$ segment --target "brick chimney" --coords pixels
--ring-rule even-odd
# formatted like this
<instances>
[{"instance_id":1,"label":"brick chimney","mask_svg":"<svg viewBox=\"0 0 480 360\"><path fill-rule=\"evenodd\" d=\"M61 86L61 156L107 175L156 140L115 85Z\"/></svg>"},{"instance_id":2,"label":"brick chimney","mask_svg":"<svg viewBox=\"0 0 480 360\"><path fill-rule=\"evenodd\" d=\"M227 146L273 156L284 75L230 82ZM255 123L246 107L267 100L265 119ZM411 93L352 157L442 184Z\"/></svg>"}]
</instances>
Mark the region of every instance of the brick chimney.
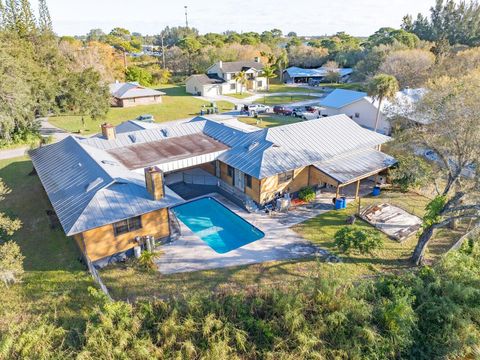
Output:
<instances>
[{"instance_id":1,"label":"brick chimney","mask_svg":"<svg viewBox=\"0 0 480 360\"><path fill-rule=\"evenodd\" d=\"M164 184L163 171L156 167L148 167L144 169L145 177L145 181L147 190L152 196L153 200L159 200L163 198L165 194Z\"/></svg>"},{"instance_id":2,"label":"brick chimney","mask_svg":"<svg viewBox=\"0 0 480 360\"><path fill-rule=\"evenodd\" d=\"M102 132L103 137L108 140L112 140L116 139L116 131L114 126L112 125L107 123L103 123L101 126Z\"/></svg>"}]
</instances>

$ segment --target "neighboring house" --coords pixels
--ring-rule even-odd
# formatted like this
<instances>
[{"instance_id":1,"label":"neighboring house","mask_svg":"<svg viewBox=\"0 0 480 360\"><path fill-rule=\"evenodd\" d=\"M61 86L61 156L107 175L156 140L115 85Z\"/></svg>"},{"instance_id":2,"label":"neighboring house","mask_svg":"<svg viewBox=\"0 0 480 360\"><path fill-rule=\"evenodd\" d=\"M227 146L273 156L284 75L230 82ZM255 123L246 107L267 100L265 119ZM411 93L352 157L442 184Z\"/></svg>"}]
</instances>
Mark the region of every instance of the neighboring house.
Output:
<instances>
[{"instance_id":1,"label":"neighboring house","mask_svg":"<svg viewBox=\"0 0 480 360\"><path fill-rule=\"evenodd\" d=\"M140 105L153 104L162 102L162 97L166 93L159 91L144 87L134 82L129 82L125 83L119 82L109 84L110 93L112 97L112 105L118 107L130 107Z\"/></svg>"},{"instance_id":2,"label":"neighboring house","mask_svg":"<svg viewBox=\"0 0 480 360\"><path fill-rule=\"evenodd\" d=\"M290 67L283 71L283 81L286 83L308 83L313 80L321 82L326 82L326 77L331 70L327 68L322 67L314 69L308 69L296 67ZM350 68L340 68L336 70L339 74L340 82L344 82L348 80L353 70Z\"/></svg>"},{"instance_id":3,"label":"neighboring house","mask_svg":"<svg viewBox=\"0 0 480 360\"><path fill-rule=\"evenodd\" d=\"M394 159L377 149L391 138L362 128L344 114L267 129L247 130L232 127L227 124L199 117L183 123L159 124L155 127L136 122L116 127L103 123L101 135L88 138L78 138L70 136L59 142L30 151L32 162L64 230L68 236L73 236L84 255L93 262L100 266L132 252L138 237L150 235L160 239L170 236L170 215L169 208L185 201L170 188L173 179L184 181L183 172L199 168L208 176L235 201L255 203L262 206L274 199L278 193L288 192L293 196L306 185L318 188L329 186L337 187L337 197L340 188L353 183L357 183L357 196L360 181L382 172L394 163ZM124 132L117 132L122 127ZM206 184L200 179L199 184Z\"/></svg>"},{"instance_id":4,"label":"neighboring house","mask_svg":"<svg viewBox=\"0 0 480 360\"><path fill-rule=\"evenodd\" d=\"M340 89L336 89L320 101L320 105L325 109L320 110L322 115L328 116L340 114L345 114L362 126L369 129L374 129L375 125L378 107L378 101L374 101L367 93L357 91ZM425 89L407 89L397 92L395 104L385 99L382 103L382 107L380 112L377 130L384 134L390 134L391 128L389 117L394 114L402 115L399 109L411 109L424 93ZM397 107L396 103L403 104ZM402 114L407 116L409 114Z\"/></svg>"},{"instance_id":5,"label":"neighboring house","mask_svg":"<svg viewBox=\"0 0 480 360\"><path fill-rule=\"evenodd\" d=\"M254 61L243 61L227 62L219 61L208 68L205 74L191 75L186 81L186 91L191 94L205 96L212 96L236 93L240 93L242 85L234 80L235 75L242 71L246 72L247 78L247 84L243 86L243 91L255 91L267 89L267 79L262 76L263 69L263 65L257 57Z\"/></svg>"}]
</instances>

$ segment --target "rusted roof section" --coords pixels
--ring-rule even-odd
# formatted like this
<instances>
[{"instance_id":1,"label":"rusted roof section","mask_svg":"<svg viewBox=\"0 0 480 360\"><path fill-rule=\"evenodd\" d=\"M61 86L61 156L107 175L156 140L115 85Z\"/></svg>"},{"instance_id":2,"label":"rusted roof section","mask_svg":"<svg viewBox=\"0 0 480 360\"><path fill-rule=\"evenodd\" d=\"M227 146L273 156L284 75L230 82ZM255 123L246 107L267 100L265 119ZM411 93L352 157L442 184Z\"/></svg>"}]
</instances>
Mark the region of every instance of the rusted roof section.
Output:
<instances>
[{"instance_id":1,"label":"rusted roof section","mask_svg":"<svg viewBox=\"0 0 480 360\"><path fill-rule=\"evenodd\" d=\"M188 135L170 138L149 142L132 145L115 149L107 150L108 153L119 161L126 167L131 170L188 158L229 149L229 147L214 139L202 133Z\"/></svg>"}]
</instances>

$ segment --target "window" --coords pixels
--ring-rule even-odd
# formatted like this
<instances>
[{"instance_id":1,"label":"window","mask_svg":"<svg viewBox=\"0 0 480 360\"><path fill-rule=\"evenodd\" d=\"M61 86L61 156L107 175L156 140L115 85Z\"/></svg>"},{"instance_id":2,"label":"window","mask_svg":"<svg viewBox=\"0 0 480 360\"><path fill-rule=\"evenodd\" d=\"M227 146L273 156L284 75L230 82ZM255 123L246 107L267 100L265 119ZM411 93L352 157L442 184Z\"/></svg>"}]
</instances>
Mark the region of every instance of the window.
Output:
<instances>
[{"instance_id":1,"label":"window","mask_svg":"<svg viewBox=\"0 0 480 360\"><path fill-rule=\"evenodd\" d=\"M229 177L233 177L234 172L234 168L228 165L227 169L227 173Z\"/></svg>"},{"instance_id":2,"label":"window","mask_svg":"<svg viewBox=\"0 0 480 360\"><path fill-rule=\"evenodd\" d=\"M230 85L230 90L235 90L236 89L236 85L237 84L233 83L231 84Z\"/></svg>"},{"instance_id":3,"label":"window","mask_svg":"<svg viewBox=\"0 0 480 360\"><path fill-rule=\"evenodd\" d=\"M113 224L115 237L116 236L117 236L142 228L141 219L140 215L126 220L120 221L116 223Z\"/></svg>"},{"instance_id":4,"label":"window","mask_svg":"<svg viewBox=\"0 0 480 360\"><path fill-rule=\"evenodd\" d=\"M292 178L293 180L294 171L292 170L293 171L289 171L279 174L278 175L278 182L280 183L284 183L290 181Z\"/></svg>"},{"instance_id":5,"label":"window","mask_svg":"<svg viewBox=\"0 0 480 360\"><path fill-rule=\"evenodd\" d=\"M355 113L355 118L359 118L360 117L360 113L356 112L358 113Z\"/></svg>"},{"instance_id":6,"label":"window","mask_svg":"<svg viewBox=\"0 0 480 360\"><path fill-rule=\"evenodd\" d=\"M261 88L263 86L263 82L261 81L257 81L257 87Z\"/></svg>"},{"instance_id":7,"label":"window","mask_svg":"<svg viewBox=\"0 0 480 360\"><path fill-rule=\"evenodd\" d=\"M245 181L246 187L251 188L252 188L252 176L251 176L247 174L245 174Z\"/></svg>"}]
</instances>

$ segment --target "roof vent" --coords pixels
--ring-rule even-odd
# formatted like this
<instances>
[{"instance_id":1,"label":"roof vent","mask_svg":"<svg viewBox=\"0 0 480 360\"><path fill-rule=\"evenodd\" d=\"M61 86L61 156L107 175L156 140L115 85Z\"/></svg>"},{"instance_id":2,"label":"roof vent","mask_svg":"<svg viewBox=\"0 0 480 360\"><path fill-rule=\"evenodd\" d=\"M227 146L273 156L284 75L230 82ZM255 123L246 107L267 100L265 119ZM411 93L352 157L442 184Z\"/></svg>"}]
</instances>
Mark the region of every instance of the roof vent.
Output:
<instances>
[{"instance_id":1,"label":"roof vent","mask_svg":"<svg viewBox=\"0 0 480 360\"><path fill-rule=\"evenodd\" d=\"M165 128L166 129L161 129L161 131L163 135L163 136L168 137L169 135L169 130Z\"/></svg>"},{"instance_id":2,"label":"roof vent","mask_svg":"<svg viewBox=\"0 0 480 360\"><path fill-rule=\"evenodd\" d=\"M101 162L104 164L108 165L117 166L118 164L117 162L110 160L102 160Z\"/></svg>"},{"instance_id":3,"label":"roof vent","mask_svg":"<svg viewBox=\"0 0 480 360\"><path fill-rule=\"evenodd\" d=\"M251 151L257 147L258 147L259 143L258 141L255 141L253 142L247 147L248 151Z\"/></svg>"},{"instance_id":4,"label":"roof vent","mask_svg":"<svg viewBox=\"0 0 480 360\"><path fill-rule=\"evenodd\" d=\"M131 134L127 136L129 137L129 139L134 143L135 143L137 139L135 134Z\"/></svg>"},{"instance_id":5,"label":"roof vent","mask_svg":"<svg viewBox=\"0 0 480 360\"><path fill-rule=\"evenodd\" d=\"M88 184L87 189L86 187L86 192L89 192L99 185L104 182L103 178L99 177L97 178Z\"/></svg>"}]
</instances>

